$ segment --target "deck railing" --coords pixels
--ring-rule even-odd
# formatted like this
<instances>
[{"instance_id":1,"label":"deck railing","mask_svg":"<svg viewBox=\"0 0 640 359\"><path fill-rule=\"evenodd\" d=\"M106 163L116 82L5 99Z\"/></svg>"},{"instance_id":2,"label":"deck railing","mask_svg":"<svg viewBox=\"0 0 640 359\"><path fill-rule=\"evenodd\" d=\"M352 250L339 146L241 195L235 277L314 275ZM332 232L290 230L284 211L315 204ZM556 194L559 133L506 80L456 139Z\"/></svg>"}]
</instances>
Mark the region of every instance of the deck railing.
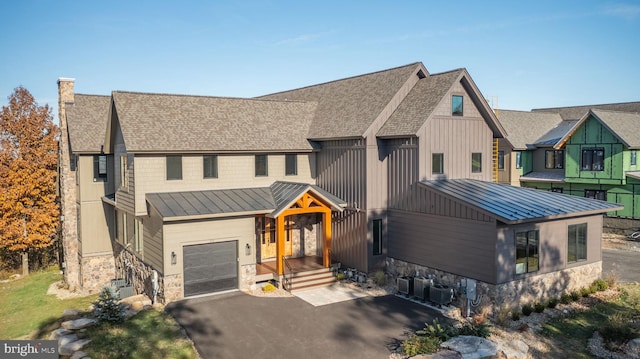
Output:
<instances>
[{"instance_id":1,"label":"deck railing","mask_svg":"<svg viewBox=\"0 0 640 359\"><path fill-rule=\"evenodd\" d=\"M283 288L288 291L291 292L293 285L292 286L294 272L292 267L291 264L287 258L288 257L283 257L283 261L285 269L283 275Z\"/></svg>"}]
</instances>

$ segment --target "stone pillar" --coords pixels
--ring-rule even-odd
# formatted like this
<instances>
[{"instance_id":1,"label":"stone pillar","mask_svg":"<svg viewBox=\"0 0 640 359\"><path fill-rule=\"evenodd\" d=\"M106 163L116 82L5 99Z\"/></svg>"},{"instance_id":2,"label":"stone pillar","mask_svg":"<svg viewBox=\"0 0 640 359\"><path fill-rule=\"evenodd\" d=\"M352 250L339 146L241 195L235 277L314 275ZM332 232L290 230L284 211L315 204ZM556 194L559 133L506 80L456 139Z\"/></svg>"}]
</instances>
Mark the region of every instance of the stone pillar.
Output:
<instances>
[{"instance_id":1,"label":"stone pillar","mask_svg":"<svg viewBox=\"0 0 640 359\"><path fill-rule=\"evenodd\" d=\"M58 117L60 126L59 165L60 201L62 221L62 238L64 269L64 278L67 284L72 288L80 286L79 258L78 247L75 178L75 166L72 166L73 157L70 150L66 117L66 103L74 103L74 79L66 78L59 78L58 81L59 112Z\"/></svg>"}]
</instances>

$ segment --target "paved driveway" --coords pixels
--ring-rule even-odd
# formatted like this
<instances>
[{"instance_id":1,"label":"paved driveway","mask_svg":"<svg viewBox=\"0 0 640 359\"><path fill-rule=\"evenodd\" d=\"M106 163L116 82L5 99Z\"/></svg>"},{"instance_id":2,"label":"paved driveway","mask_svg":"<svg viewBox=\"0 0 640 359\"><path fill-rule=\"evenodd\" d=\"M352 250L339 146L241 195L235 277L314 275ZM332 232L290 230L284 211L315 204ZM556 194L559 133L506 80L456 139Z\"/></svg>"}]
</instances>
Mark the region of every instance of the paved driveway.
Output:
<instances>
[{"instance_id":1,"label":"paved driveway","mask_svg":"<svg viewBox=\"0 0 640 359\"><path fill-rule=\"evenodd\" d=\"M602 255L603 267L603 275L609 272L613 272L617 273L618 281L623 282L640 282L640 251L617 249L603 249Z\"/></svg>"},{"instance_id":2,"label":"paved driveway","mask_svg":"<svg viewBox=\"0 0 640 359\"><path fill-rule=\"evenodd\" d=\"M187 300L171 304L166 308L188 332L203 359L234 358L302 358L306 359L347 358L389 358L390 347L395 347L405 331L422 328L425 322L429 323L441 314L430 309L394 296L368 297L316 307L296 297L278 298L255 297L239 292Z\"/></svg>"}]
</instances>

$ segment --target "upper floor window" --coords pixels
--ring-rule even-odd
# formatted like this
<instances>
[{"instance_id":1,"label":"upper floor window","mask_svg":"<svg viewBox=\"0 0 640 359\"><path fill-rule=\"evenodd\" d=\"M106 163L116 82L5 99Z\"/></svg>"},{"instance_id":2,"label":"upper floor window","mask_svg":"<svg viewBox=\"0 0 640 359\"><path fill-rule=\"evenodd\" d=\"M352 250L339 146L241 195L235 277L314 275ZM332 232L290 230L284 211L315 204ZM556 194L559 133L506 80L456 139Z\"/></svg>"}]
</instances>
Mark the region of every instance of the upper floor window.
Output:
<instances>
[{"instance_id":1,"label":"upper floor window","mask_svg":"<svg viewBox=\"0 0 640 359\"><path fill-rule=\"evenodd\" d=\"M582 164L581 169L584 171L604 171L604 148L592 148L590 149L582 149Z\"/></svg>"},{"instance_id":2,"label":"upper floor window","mask_svg":"<svg viewBox=\"0 0 640 359\"><path fill-rule=\"evenodd\" d=\"M607 199L607 192L603 190L585 190L585 197L588 198L596 199L606 201Z\"/></svg>"},{"instance_id":3,"label":"upper floor window","mask_svg":"<svg viewBox=\"0 0 640 359\"><path fill-rule=\"evenodd\" d=\"M261 154L259 155L255 155L255 176L268 176L268 156L265 154Z\"/></svg>"},{"instance_id":4,"label":"upper floor window","mask_svg":"<svg viewBox=\"0 0 640 359\"><path fill-rule=\"evenodd\" d=\"M215 155L204 155L203 158L203 177L206 178L217 178L218 176L218 165L217 156Z\"/></svg>"},{"instance_id":5,"label":"upper floor window","mask_svg":"<svg viewBox=\"0 0 640 359\"><path fill-rule=\"evenodd\" d=\"M166 158L166 180L182 180L182 156L178 155L167 155Z\"/></svg>"},{"instance_id":6,"label":"upper floor window","mask_svg":"<svg viewBox=\"0 0 640 359\"><path fill-rule=\"evenodd\" d=\"M129 181L128 171L129 167L128 160L128 156L125 154L121 154L120 157L120 187L126 189L128 189Z\"/></svg>"},{"instance_id":7,"label":"upper floor window","mask_svg":"<svg viewBox=\"0 0 640 359\"><path fill-rule=\"evenodd\" d=\"M444 168L443 153L433 153L432 156L432 174L444 174Z\"/></svg>"},{"instance_id":8,"label":"upper floor window","mask_svg":"<svg viewBox=\"0 0 640 359\"><path fill-rule=\"evenodd\" d=\"M504 168L504 151L498 151L498 156L497 161L498 161L497 165L498 169L503 170Z\"/></svg>"},{"instance_id":9,"label":"upper floor window","mask_svg":"<svg viewBox=\"0 0 640 359\"><path fill-rule=\"evenodd\" d=\"M382 236L383 232L382 225L382 220L380 219L377 219L373 220L373 255L378 255L382 254Z\"/></svg>"},{"instance_id":10,"label":"upper floor window","mask_svg":"<svg viewBox=\"0 0 640 359\"><path fill-rule=\"evenodd\" d=\"M563 193L563 188L559 187L552 187L550 191L556 193Z\"/></svg>"},{"instance_id":11,"label":"upper floor window","mask_svg":"<svg viewBox=\"0 0 640 359\"><path fill-rule=\"evenodd\" d=\"M297 154L286 154L285 157L285 175L297 175Z\"/></svg>"},{"instance_id":12,"label":"upper floor window","mask_svg":"<svg viewBox=\"0 0 640 359\"><path fill-rule=\"evenodd\" d=\"M587 223L571 225L568 226L568 241L567 260L569 263L578 261L587 260Z\"/></svg>"},{"instance_id":13,"label":"upper floor window","mask_svg":"<svg viewBox=\"0 0 640 359\"><path fill-rule=\"evenodd\" d=\"M452 116L463 116L463 96L457 95L453 95L452 98Z\"/></svg>"},{"instance_id":14,"label":"upper floor window","mask_svg":"<svg viewBox=\"0 0 640 359\"><path fill-rule=\"evenodd\" d=\"M545 169L564 169L564 150L545 150Z\"/></svg>"},{"instance_id":15,"label":"upper floor window","mask_svg":"<svg viewBox=\"0 0 640 359\"><path fill-rule=\"evenodd\" d=\"M107 181L107 155L93 155L93 182L103 182Z\"/></svg>"},{"instance_id":16,"label":"upper floor window","mask_svg":"<svg viewBox=\"0 0 640 359\"><path fill-rule=\"evenodd\" d=\"M522 167L522 153L521 151L517 151L516 153L515 151L516 161L515 165L516 169L521 169Z\"/></svg>"},{"instance_id":17,"label":"upper floor window","mask_svg":"<svg viewBox=\"0 0 640 359\"><path fill-rule=\"evenodd\" d=\"M532 231L518 232L516 234L516 274L527 273L537 271L539 268L539 230L530 230Z\"/></svg>"},{"instance_id":18,"label":"upper floor window","mask_svg":"<svg viewBox=\"0 0 640 359\"><path fill-rule=\"evenodd\" d=\"M637 151L635 150L631 150L630 155L630 164L631 166L635 166L637 163Z\"/></svg>"},{"instance_id":19,"label":"upper floor window","mask_svg":"<svg viewBox=\"0 0 640 359\"><path fill-rule=\"evenodd\" d=\"M481 173L482 171L482 153L472 153L472 173Z\"/></svg>"}]
</instances>

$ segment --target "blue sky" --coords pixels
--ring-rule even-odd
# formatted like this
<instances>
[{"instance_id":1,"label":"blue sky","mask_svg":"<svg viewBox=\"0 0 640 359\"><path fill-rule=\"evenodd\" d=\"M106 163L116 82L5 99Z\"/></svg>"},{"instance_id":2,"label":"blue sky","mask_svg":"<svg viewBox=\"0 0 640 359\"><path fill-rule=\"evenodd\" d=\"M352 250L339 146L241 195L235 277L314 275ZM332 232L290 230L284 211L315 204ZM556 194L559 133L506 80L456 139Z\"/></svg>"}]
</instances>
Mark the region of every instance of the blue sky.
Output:
<instances>
[{"instance_id":1,"label":"blue sky","mask_svg":"<svg viewBox=\"0 0 640 359\"><path fill-rule=\"evenodd\" d=\"M76 78L76 93L108 95L113 90L239 97L251 97L390 68L421 61L432 74L465 66L486 98L497 108L524 110L533 108L640 101L640 3L636 1L456 1L194 1L22 1L0 1L0 46L0 105L5 105L14 88L21 85L27 88L40 104L49 103L57 117L57 78L62 77Z\"/></svg>"}]
</instances>

